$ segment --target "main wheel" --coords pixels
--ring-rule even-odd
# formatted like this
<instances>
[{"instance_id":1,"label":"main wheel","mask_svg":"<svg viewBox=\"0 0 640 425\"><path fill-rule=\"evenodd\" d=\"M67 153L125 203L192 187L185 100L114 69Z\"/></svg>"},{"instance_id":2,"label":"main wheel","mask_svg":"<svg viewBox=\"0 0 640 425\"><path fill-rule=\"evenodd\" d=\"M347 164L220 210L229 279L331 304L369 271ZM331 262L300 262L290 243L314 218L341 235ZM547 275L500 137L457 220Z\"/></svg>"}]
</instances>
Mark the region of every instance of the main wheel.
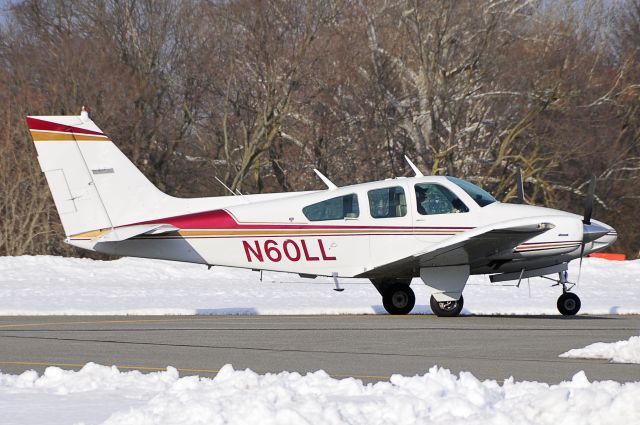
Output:
<instances>
[{"instance_id":1,"label":"main wheel","mask_svg":"<svg viewBox=\"0 0 640 425\"><path fill-rule=\"evenodd\" d=\"M387 287L383 295L383 306L388 313L394 315L406 315L412 310L415 304L415 295L412 289L407 285L399 283L395 283Z\"/></svg>"},{"instance_id":2,"label":"main wheel","mask_svg":"<svg viewBox=\"0 0 640 425\"><path fill-rule=\"evenodd\" d=\"M455 317L459 315L462 310L464 302L463 296L461 295L459 301L452 301L438 302L432 295L430 299L430 305L432 310L437 316L442 317Z\"/></svg>"},{"instance_id":3,"label":"main wheel","mask_svg":"<svg viewBox=\"0 0 640 425\"><path fill-rule=\"evenodd\" d=\"M559 311L562 315L576 315L581 307L581 302L578 296L574 293L568 292L564 292L558 299L557 303L557 307Z\"/></svg>"}]
</instances>

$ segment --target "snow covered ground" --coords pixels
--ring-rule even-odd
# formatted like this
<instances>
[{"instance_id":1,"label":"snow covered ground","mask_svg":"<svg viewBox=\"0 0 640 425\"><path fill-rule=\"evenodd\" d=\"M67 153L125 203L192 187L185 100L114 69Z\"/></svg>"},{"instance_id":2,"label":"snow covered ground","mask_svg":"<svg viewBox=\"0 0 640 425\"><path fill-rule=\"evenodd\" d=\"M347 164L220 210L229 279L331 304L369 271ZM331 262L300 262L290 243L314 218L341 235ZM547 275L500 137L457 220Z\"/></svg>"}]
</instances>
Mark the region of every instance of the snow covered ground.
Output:
<instances>
[{"instance_id":1,"label":"snow covered ground","mask_svg":"<svg viewBox=\"0 0 640 425\"><path fill-rule=\"evenodd\" d=\"M516 382L509 380L500 385L494 381L480 381L465 371L458 376L435 366L423 375L411 377L393 376L390 381L367 384L352 378L337 380L320 371L305 375L285 372L274 374L259 375L249 370L237 371L226 365L215 378L180 377L175 369L155 373L121 372L114 367L101 366L90 363L77 372L50 367L40 377L34 372L12 375L0 374L0 423L5 424L57 425L78 423L119 425L176 424L281 424L445 424L449 425L492 424L542 425L549 424L640 424L640 383L592 382L580 371L572 380L555 385L533 382Z\"/></svg>"},{"instance_id":2,"label":"snow covered ground","mask_svg":"<svg viewBox=\"0 0 640 425\"><path fill-rule=\"evenodd\" d=\"M598 359L607 359L615 363L633 363L640 364L640 336L633 336L628 340L609 343L598 342L579 349L572 349L558 357L573 358Z\"/></svg>"},{"instance_id":3,"label":"snow covered ground","mask_svg":"<svg viewBox=\"0 0 640 425\"><path fill-rule=\"evenodd\" d=\"M346 290L340 293L332 291L332 280L324 278L310 280L291 274L264 272L262 283L258 272L220 267L209 270L204 266L143 259L126 258L114 261L106 261L48 256L24 256L20 257L0 257L0 315L114 314L118 315L165 314L384 314L379 294L367 280L348 279L341 282ZM575 290L582 299L581 314L640 314L640 260L620 262L591 258L584 261L581 282ZM490 283L485 276L472 276L465 290L465 308L462 314L557 314L556 301L561 289L549 287L552 282L539 278L524 280L519 288ZM412 284L417 300L413 313L430 314L428 289L417 278ZM570 264L570 277L577 277L577 261Z\"/></svg>"},{"instance_id":4,"label":"snow covered ground","mask_svg":"<svg viewBox=\"0 0 640 425\"><path fill-rule=\"evenodd\" d=\"M422 376L406 377L395 375L387 382L365 384L354 378L335 380L322 371L303 375L288 372L260 375L249 370L236 371L228 364L212 379L193 376L180 378L176 369L147 374L88 363L81 371L68 371L50 366L40 377L34 370L17 375L0 373L0 425L25 424L136 424L411 424L415 423L454 424L601 424L640 423L640 382L622 384L612 381L590 382L582 371L570 381L555 385L534 382L480 381L466 371L457 376L435 366ZM333 284L329 279L304 280L293 274L264 273L262 283L258 272L220 268L129 258L110 262L46 256L0 257L0 315L101 314L384 314L379 294L367 280L344 280L345 292L332 292ZM614 262L589 258L584 263L581 283L577 290L583 300L582 314L619 314L640 313L640 261ZM558 314L555 306L560 290L541 278L523 282L519 288L489 284L487 277L472 277L465 291L465 314ZM617 362L621 352L639 354L640 336L611 345L602 343L568 352L566 356L592 357L598 353ZM414 313L431 313L428 303L429 293L418 279L412 284L418 299ZM577 276L577 264L571 265L570 275Z\"/></svg>"}]
</instances>

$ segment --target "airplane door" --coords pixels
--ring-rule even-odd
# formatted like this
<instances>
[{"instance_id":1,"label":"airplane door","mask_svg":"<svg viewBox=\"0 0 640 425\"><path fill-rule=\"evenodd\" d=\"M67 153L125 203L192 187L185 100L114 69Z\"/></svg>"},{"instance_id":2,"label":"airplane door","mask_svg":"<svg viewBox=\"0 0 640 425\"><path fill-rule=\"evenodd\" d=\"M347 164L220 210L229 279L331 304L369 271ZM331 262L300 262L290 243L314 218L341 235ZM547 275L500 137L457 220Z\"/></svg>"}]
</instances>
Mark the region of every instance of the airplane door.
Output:
<instances>
[{"instance_id":1,"label":"airplane door","mask_svg":"<svg viewBox=\"0 0 640 425\"><path fill-rule=\"evenodd\" d=\"M416 244L412 229L412 220L413 214L410 199L411 194L409 185L404 182L396 180L383 187L372 189L366 192L366 202L371 225L368 231L370 235L370 246L371 260L370 267L390 262L402 258L415 252Z\"/></svg>"},{"instance_id":2,"label":"airplane door","mask_svg":"<svg viewBox=\"0 0 640 425\"><path fill-rule=\"evenodd\" d=\"M410 189L414 206L413 217L414 232L415 238L421 242L436 243L466 230L470 229L469 208L452 191L443 185L435 183L415 183Z\"/></svg>"}]
</instances>

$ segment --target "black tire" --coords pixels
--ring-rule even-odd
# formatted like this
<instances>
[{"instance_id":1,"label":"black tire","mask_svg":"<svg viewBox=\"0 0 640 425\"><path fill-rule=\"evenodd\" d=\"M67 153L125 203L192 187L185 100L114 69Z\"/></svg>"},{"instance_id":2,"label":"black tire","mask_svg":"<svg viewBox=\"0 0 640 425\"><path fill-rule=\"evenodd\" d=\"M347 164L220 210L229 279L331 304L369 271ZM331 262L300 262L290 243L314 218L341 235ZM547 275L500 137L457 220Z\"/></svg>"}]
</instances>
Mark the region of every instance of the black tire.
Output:
<instances>
[{"instance_id":1,"label":"black tire","mask_svg":"<svg viewBox=\"0 0 640 425\"><path fill-rule=\"evenodd\" d=\"M440 302L436 301L432 295L430 301L430 305L433 313L439 317L454 317L458 316L462 310L464 304L464 300L461 294L459 301Z\"/></svg>"},{"instance_id":2,"label":"black tire","mask_svg":"<svg viewBox=\"0 0 640 425\"><path fill-rule=\"evenodd\" d=\"M415 295L412 289L407 285L399 283L395 283L386 288L383 297L383 306L388 313L394 315L406 315L412 310L415 304Z\"/></svg>"},{"instance_id":3,"label":"black tire","mask_svg":"<svg viewBox=\"0 0 640 425\"><path fill-rule=\"evenodd\" d=\"M567 316L571 316L576 315L579 311L581 307L581 302L579 297L575 293L565 292L558 298L557 305L558 311L563 315Z\"/></svg>"}]
</instances>

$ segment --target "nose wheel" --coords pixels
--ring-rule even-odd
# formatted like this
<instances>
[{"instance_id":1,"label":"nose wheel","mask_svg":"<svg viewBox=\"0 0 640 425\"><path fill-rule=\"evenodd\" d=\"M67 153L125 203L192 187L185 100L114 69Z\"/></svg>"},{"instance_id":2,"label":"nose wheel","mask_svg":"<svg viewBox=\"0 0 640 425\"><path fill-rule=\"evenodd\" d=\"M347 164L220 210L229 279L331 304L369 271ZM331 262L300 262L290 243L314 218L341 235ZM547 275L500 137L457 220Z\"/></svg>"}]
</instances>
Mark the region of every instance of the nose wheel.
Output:
<instances>
[{"instance_id":1,"label":"nose wheel","mask_svg":"<svg viewBox=\"0 0 640 425\"><path fill-rule=\"evenodd\" d=\"M562 315L569 316L577 315L581 307L581 302L579 297L574 293L569 291L575 284L568 282L567 279L568 273L565 271L559 273L558 285L562 285L563 291L562 295L557 299L557 309Z\"/></svg>"},{"instance_id":2,"label":"nose wheel","mask_svg":"<svg viewBox=\"0 0 640 425\"><path fill-rule=\"evenodd\" d=\"M557 303L557 307L559 311L562 315L569 316L576 315L580 309L581 305L580 298L574 293L569 292L565 292L558 298Z\"/></svg>"}]
</instances>

